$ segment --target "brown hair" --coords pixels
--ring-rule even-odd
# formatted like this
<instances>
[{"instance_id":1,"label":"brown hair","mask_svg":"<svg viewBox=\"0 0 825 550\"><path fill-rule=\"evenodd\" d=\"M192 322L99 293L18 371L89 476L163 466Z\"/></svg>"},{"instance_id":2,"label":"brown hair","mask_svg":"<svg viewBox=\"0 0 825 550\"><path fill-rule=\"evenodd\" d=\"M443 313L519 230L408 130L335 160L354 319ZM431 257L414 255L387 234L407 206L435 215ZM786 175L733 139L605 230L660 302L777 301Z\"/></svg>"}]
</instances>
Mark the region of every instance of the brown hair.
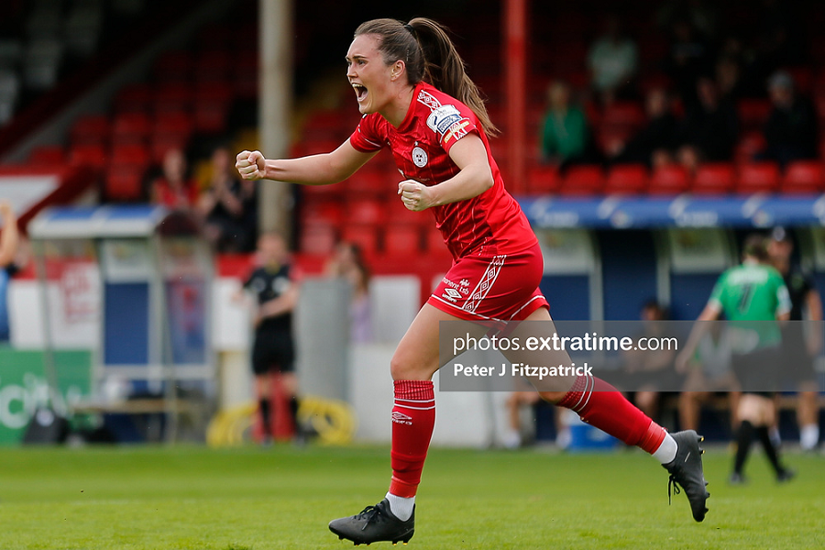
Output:
<instances>
[{"instance_id":1,"label":"brown hair","mask_svg":"<svg viewBox=\"0 0 825 550\"><path fill-rule=\"evenodd\" d=\"M755 233L747 236L744 242L742 250L743 256L749 256L755 258L761 263L766 263L769 259L769 255L767 251L767 240L765 236L760 234Z\"/></svg>"},{"instance_id":2,"label":"brown hair","mask_svg":"<svg viewBox=\"0 0 825 550\"><path fill-rule=\"evenodd\" d=\"M469 107L478 117L482 127L488 135L496 135L499 131L489 118L482 95L475 84L466 73L464 62L458 53L444 26L431 19L418 17L413 19L407 24L397 20L387 18L371 20L361 24L354 33L355 37L367 34L374 34L380 37L378 48L387 66L398 60L404 61L406 67L409 83L414 86L423 80L445 93L454 97Z\"/></svg>"}]
</instances>

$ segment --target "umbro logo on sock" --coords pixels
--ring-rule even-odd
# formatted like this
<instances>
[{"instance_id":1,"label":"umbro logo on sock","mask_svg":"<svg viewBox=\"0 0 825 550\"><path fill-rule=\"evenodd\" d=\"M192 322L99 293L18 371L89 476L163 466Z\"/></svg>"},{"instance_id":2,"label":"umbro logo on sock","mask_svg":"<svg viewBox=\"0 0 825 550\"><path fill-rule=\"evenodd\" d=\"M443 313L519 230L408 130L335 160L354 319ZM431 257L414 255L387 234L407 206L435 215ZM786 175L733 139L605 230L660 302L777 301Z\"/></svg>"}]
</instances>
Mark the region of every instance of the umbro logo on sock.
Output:
<instances>
[{"instance_id":1,"label":"umbro logo on sock","mask_svg":"<svg viewBox=\"0 0 825 550\"><path fill-rule=\"evenodd\" d=\"M402 424L408 425L412 425L412 417L409 416L395 410L392 414L392 422Z\"/></svg>"}]
</instances>

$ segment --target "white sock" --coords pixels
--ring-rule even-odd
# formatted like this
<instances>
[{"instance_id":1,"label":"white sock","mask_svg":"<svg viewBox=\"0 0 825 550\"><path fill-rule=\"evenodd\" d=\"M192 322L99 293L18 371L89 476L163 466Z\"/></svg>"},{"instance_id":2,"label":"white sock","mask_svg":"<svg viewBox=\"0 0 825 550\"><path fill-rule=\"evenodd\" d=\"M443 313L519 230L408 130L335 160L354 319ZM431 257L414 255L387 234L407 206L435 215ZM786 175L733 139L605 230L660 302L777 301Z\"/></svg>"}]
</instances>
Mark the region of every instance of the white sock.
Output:
<instances>
[{"instance_id":1,"label":"white sock","mask_svg":"<svg viewBox=\"0 0 825 550\"><path fill-rule=\"evenodd\" d=\"M769 437L771 441L775 447L781 447L781 438L780 433L777 426L771 426L769 429Z\"/></svg>"},{"instance_id":2,"label":"white sock","mask_svg":"<svg viewBox=\"0 0 825 550\"><path fill-rule=\"evenodd\" d=\"M808 424L810 425L803 426L800 431L800 445L803 450L813 450L817 445L819 441L819 428L818 424Z\"/></svg>"},{"instance_id":3,"label":"white sock","mask_svg":"<svg viewBox=\"0 0 825 550\"><path fill-rule=\"evenodd\" d=\"M671 462L675 459L678 445L673 437L667 432L664 439L659 447L652 455L655 458L660 461L661 464L667 464Z\"/></svg>"},{"instance_id":4,"label":"white sock","mask_svg":"<svg viewBox=\"0 0 825 550\"><path fill-rule=\"evenodd\" d=\"M390 508L392 512L399 520L404 521L408 520L412 515L415 501L415 497L407 498L397 496L387 492L386 497L390 504Z\"/></svg>"}]
</instances>

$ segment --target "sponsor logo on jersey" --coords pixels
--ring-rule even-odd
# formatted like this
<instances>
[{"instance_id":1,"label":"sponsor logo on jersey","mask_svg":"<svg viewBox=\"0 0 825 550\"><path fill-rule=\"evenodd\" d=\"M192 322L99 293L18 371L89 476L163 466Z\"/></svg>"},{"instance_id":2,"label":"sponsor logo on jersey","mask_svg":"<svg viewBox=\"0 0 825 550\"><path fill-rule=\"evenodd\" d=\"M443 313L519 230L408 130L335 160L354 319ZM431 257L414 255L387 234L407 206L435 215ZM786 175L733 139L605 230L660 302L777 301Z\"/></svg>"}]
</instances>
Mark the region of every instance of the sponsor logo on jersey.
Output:
<instances>
[{"instance_id":1,"label":"sponsor logo on jersey","mask_svg":"<svg viewBox=\"0 0 825 550\"><path fill-rule=\"evenodd\" d=\"M463 118L461 114L455 106L451 105L444 105L432 111L427 120L427 125L434 131L442 135L454 124Z\"/></svg>"},{"instance_id":2,"label":"sponsor logo on jersey","mask_svg":"<svg viewBox=\"0 0 825 550\"><path fill-rule=\"evenodd\" d=\"M434 110L441 107L441 102L425 90L421 90L417 99L421 103Z\"/></svg>"},{"instance_id":3,"label":"sponsor logo on jersey","mask_svg":"<svg viewBox=\"0 0 825 550\"><path fill-rule=\"evenodd\" d=\"M458 300L462 298L462 294L457 290L453 288L446 288L442 296L444 298L454 303Z\"/></svg>"},{"instance_id":4,"label":"sponsor logo on jersey","mask_svg":"<svg viewBox=\"0 0 825 550\"><path fill-rule=\"evenodd\" d=\"M428 157L427 153L423 149L419 147L415 147L412 151L412 161L418 168L422 168L426 166L428 161Z\"/></svg>"},{"instance_id":5,"label":"sponsor logo on jersey","mask_svg":"<svg viewBox=\"0 0 825 550\"><path fill-rule=\"evenodd\" d=\"M467 135L468 131L466 127L470 125L470 121L467 119L462 119L462 120L453 124L448 130L444 136L443 143L446 144L452 139L454 138L458 140Z\"/></svg>"},{"instance_id":6,"label":"sponsor logo on jersey","mask_svg":"<svg viewBox=\"0 0 825 550\"><path fill-rule=\"evenodd\" d=\"M412 417L409 416L395 410L392 414L392 422L407 425L412 425Z\"/></svg>"}]
</instances>

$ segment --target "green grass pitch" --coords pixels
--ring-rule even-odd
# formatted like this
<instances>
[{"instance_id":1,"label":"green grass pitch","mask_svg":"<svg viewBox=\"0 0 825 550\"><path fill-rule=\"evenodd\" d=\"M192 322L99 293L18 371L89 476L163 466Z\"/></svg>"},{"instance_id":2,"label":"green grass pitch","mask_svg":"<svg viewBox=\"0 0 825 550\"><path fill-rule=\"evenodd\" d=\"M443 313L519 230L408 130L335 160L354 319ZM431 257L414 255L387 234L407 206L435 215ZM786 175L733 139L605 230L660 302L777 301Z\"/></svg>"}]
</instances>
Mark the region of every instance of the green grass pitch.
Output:
<instances>
[{"instance_id":1,"label":"green grass pitch","mask_svg":"<svg viewBox=\"0 0 825 550\"><path fill-rule=\"evenodd\" d=\"M282 549L346 549L353 544L339 540L326 529L329 519L355 513L383 498L390 476L387 448L365 447L339 448L277 446L269 449L245 448L218 451L195 447L39 448L0 450L0 549L257 550ZM710 511L704 524L693 523L684 494L676 496L668 507L666 472L651 458L636 450L609 454L571 455L532 450L514 452L431 449L418 499L416 533L408 549L559 549L646 548L792 549L825 547L825 456L789 455L787 461L799 474L790 484L776 486L759 451L753 454L748 465L750 485L733 488L726 484L731 458L721 447L705 454L706 476L710 482Z\"/></svg>"}]
</instances>

